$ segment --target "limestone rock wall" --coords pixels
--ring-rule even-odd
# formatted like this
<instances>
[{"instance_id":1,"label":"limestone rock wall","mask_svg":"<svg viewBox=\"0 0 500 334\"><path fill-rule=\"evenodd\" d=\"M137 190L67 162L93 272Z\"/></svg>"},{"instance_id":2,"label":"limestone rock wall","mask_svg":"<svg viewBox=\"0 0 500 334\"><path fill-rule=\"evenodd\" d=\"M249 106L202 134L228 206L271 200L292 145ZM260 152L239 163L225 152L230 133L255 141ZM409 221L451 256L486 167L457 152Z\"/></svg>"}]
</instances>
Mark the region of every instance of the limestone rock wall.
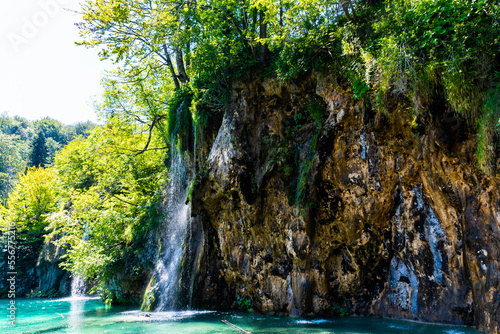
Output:
<instances>
[{"instance_id":1,"label":"limestone rock wall","mask_svg":"<svg viewBox=\"0 0 500 334\"><path fill-rule=\"evenodd\" d=\"M63 296L71 294L71 278L69 272L59 267L59 265L63 260L62 256L66 253L66 249L60 246L56 246L52 241L56 241L54 239L50 242L46 242L43 247L38 259L36 269L36 273L39 284L36 290L41 293L56 292Z\"/></svg>"},{"instance_id":2,"label":"limestone rock wall","mask_svg":"<svg viewBox=\"0 0 500 334\"><path fill-rule=\"evenodd\" d=\"M194 303L220 305L220 299L233 300L240 296L251 299L253 308L263 312L285 312L292 315L315 314L334 314L340 310L349 310L357 314L460 324L477 325L479 329L494 332L500 328L499 262L500 182L498 178L486 178L474 168L474 137L467 133L461 121L443 110L437 110L438 119L431 121L423 116L418 127L412 127L412 117L406 106L388 97L386 114L371 112L336 82L336 78L317 74L294 83L256 80L235 87L230 108L226 112L220 129L193 189L192 210L201 240L194 256L196 264ZM317 122L313 112L319 108L323 111L323 122Z\"/></svg>"}]
</instances>

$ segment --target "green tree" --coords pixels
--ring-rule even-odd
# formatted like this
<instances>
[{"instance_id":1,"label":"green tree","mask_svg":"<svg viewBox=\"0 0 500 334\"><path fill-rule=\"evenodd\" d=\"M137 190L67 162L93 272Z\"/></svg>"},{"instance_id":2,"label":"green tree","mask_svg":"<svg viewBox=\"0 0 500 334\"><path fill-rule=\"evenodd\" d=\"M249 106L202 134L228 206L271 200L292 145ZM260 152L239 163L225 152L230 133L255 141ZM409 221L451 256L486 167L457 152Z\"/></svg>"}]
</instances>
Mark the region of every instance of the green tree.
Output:
<instances>
[{"instance_id":1,"label":"green tree","mask_svg":"<svg viewBox=\"0 0 500 334\"><path fill-rule=\"evenodd\" d=\"M37 132L43 132L46 139L51 138L55 141L66 144L65 139L67 138L63 138L62 133L63 126L60 122L50 118L46 117L46 118L33 122L34 127Z\"/></svg>"},{"instance_id":2,"label":"green tree","mask_svg":"<svg viewBox=\"0 0 500 334\"><path fill-rule=\"evenodd\" d=\"M87 122L80 122L75 125L74 126L74 134L70 136L72 137L67 137L67 143L75 137L82 136L86 137L89 135L90 131L96 127L96 126L97 125L90 121L85 121Z\"/></svg>"},{"instance_id":3,"label":"green tree","mask_svg":"<svg viewBox=\"0 0 500 334\"><path fill-rule=\"evenodd\" d=\"M15 147L11 137L0 132L0 195L1 203L5 204L9 193L11 189L12 183L14 176L14 171Z\"/></svg>"},{"instance_id":4,"label":"green tree","mask_svg":"<svg viewBox=\"0 0 500 334\"><path fill-rule=\"evenodd\" d=\"M25 164L23 157L26 145L17 135L10 135L0 132L0 202L5 205L9 194L17 180L17 174L25 169Z\"/></svg>"},{"instance_id":5,"label":"green tree","mask_svg":"<svg viewBox=\"0 0 500 334\"><path fill-rule=\"evenodd\" d=\"M58 211L59 197L58 181L54 170L49 168L37 167L29 167L25 174L20 175L19 180L11 194L7 202L7 207L9 211L9 217L10 221L14 222L18 231L24 230L39 234L44 232L46 225L46 217L49 213Z\"/></svg>"},{"instance_id":6,"label":"green tree","mask_svg":"<svg viewBox=\"0 0 500 334\"><path fill-rule=\"evenodd\" d=\"M28 167L45 167L47 163L48 157L48 150L45 136L42 130L38 132L34 138L31 145L31 149L28 162Z\"/></svg>"},{"instance_id":7,"label":"green tree","mask_svg":"<svg viewBox=\"0 0 500 334\"><path fill-rule=\"evenodd\" d=\"M102 285L112 273L113 266L121 260L125 246L139 237L137 231L143 228L140 222L159 198L166 174L164 162L165 149L158 145L163 145L162 138L156 136L150 137L149 127L144 124L139 132L138 126L122 119L117 116L107 120L106 126L95 128L87 139L79 138L69 144L56 155L55 163L65 196L70 199L71 207L69 211L62 211L50 217L52 231L63 235L59 242L70 246L65 266L73 272L77 272L89 278L97 278ZM149 149L143 149L149 141Z\"/></svg>"},{"instance_id":8,"label":"green tree","mask_svg":"<svg viewBox=\"0 0 500 334\"><path fill-rule=\"evenodd\" d=\"M24 287L29 289L34 288L33 272L44 241L44 236L49 232L45 229L48 225L47 215L59 210L60 199L58 189L58 182L55 174L52 169L36 168L28 168L25 174L20 175L19 180L9 197L7 204L7 208L0 206L0 217L1 229L8 229L11 224L15 225L18 258L16 262L16 270L18 274L17 278Z\"/></svg>"}]
</instances>

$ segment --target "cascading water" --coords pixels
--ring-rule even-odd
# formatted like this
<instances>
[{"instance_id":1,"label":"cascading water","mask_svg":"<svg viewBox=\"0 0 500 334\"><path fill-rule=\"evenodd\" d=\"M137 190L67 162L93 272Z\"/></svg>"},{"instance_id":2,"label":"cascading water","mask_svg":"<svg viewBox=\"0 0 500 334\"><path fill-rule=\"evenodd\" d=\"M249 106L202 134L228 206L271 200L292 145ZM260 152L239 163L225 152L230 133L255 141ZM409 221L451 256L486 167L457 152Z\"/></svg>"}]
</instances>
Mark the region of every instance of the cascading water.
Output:
<instances>
[{"instance_id":1,"label":"cascading water","mask_svg":"<svg viewBox=\"0 0 500 334\"><path fill-rule=\"evenodd\" d=\"M178 296L180 289L180 272L183 255L183 245L190 220L190 204L185 203L189 190L190 180L189 171L180 152L176 149L177 143L177 135L180 125L179 123L172 134L171 166L169 171L170 181L168 187L168 198L166 206L167 226L164 232L164 238L162 250L156 269L155 275L157 280L156 291L159 299L156 310L160 311L171 310L180 307L180 302ZM180 120L183 107L182 103L177 110L177 119Z\"/></svg>"},{"instance_id":2,"label":"cascading water","mask_svg":"<svg viewBox=\"0 0 500 334\"><path fill-rule=\"evenodd\" d=\"M79 297L83 297L85 294L85 289L86 287L85 282L82 276L77 274L78 275L74 275L72 280L71 287L71 297L75 298Z\"/></svg>"},{"instance_id":3,"label":"cascading water","mask_svg":"<svg viewBox=\"0 0 500 334\"><path fill-rule=\"evenodd\" d=\"M77 274L79 273L74 273L71 284L71 297L73 298L77 298L85 296L86 288L86 283L82 276L83 275ZM89 227L87 222L85 225L84 232L82 238L85 242L89 240Z\"/></svg>"}]
</instances>

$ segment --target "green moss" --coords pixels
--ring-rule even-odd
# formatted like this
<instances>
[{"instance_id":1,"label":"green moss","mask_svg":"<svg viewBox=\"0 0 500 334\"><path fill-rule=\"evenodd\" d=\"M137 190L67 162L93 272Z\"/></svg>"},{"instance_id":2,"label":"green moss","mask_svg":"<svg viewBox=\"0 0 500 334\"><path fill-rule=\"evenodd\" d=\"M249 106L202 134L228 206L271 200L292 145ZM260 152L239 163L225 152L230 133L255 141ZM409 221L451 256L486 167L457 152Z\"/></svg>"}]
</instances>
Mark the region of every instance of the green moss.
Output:
<instances>
[{"instance_id":1,"label":"green moss","mask_svg":"<svg viewBox=\"0 0 500 334\"><path fill-rule=\"evenodd\" d=\"M479 168L486 174L490 176L495 175L499 148L500 150L500 84L494 89L490 90L488 98L484 106L484 111L482 115L479 119L479 127L477 139L477 146L476 155Z\"/></svg>"},{"instance_id":2,"label":"green moss","mask_svg":"<svg viewBox=\"0 0 500 334\"><path fill-rule=\"evenodd\" d=\"M189 86L184 86L180 91L175 92L174 96L170 101L167 109L166 118L166 136L165 141L176 145L176 149L180 152L187 150L189 141L192 137L193 127L193 121L191 107L193 96L193 92Z\"/></svg>"},{"instance_id":3,"label":"green moss","mask_svg":"<svg viewBox=\"0 0 500 334\"><path fill-rule=\"evenodd\" d=\"M153 287L156 285L156 281L154 275L149 282L147 287L144 293L143 300L141 307L142 312L143 311L149 311L153 310L156 305L156 299L155 292Z\"/></svg>"},{"instance_id":4,"label":"green moss","mask_svg":"<svg viewBox=\"0 0 500 334\"><path fill-rule=\"evenodd\" d=\"M33 296L30 297L41 298L58 298L63 296L59 291L55 289L50 289L52 290L44 291L39 291L31 295Z\"/></svg>"},{"instance_id":5,"label":"green moss","mask_svg":"<svg viewBox=\"0 0 500 334\"><path fill-rule=\"evenodd\" d=\"M300 205L307 204L307 194L313 163L316 156L316 152L319 135L318 130L314 135L309 141L308 146L304 149L307 149L308 153L304 159L298 163L298 176L296 186L294 202L295 205Z\"/></svg>"},{"instance_id":6,"label":"green moss","mask_svg":"<svg viewBox=\"0 0 500 334\"><path fill-rule=\"evenodd\" d=\"M323 100L316 96L310 100L306 105L306 108L309 114L318 128L321 127L325 113L326 108Z\"/></svg>"},{"instance_id":7,"label":"green moss","mask_svg":"<svg viewBox=\"0 0 500 334\"><path fill-rule=\"evenodd\" d=\"M293 127L293 131L298 131L302 126L306 124L306 118L305 114L301 113L297 113L293 118L294 118L294 122L295 124Z\"/></svg>"},{"instance_id":8,"label":"green moss","mask_svg":"<svg viewBox=\"0 0 500 334\"><path fill-rule=\"evenodd\" d=\"M191 202L192 198L192 193L195 183L196 177L191 183L189 187L188 194L186 199L185 204L189 204L187 203Z\"/></svg>"},{"instance_id":9,"label":"green moss","mask_svg":"<svg viewBox=\"0 0 500 334\"><path fill-rule=\"evenodd\" d=\"M270 136L264 136L262 140L263 147L262 148L262 158L266 163L266 168L265 172L268 173L275 169L279 169L284 168L288 157L290 153L289 145L287 141L269 137Z\"/></svg>"},{"instance_id":10,"label":"green moss","mask_svg":"<svg viewBox=\"0 0 500 334\"><path fill-rule=\"evenodd\" d=\"M313 163L314 155L312 154L300 164L299 179L298 177L297 188L296 192L295 205L303 202L305 197L306 189L309 183L309 179L311 168Z\"/></svg>"},{"instance_id":11,"label":"green moss","mask_svg":"<svg viewBox=\"0 0 500 334\"><path fill-rule=\"evenodd\" d=\"M335 303L334 302L330 310L331 315L335 317L345 317L350 315L351 313L351 306L350 301L346 300L341 304Z\"/></svg>"},{"instance_id":12,"label":"green moss","mask_svg":"<svg viewBox=\"0 0 500 334\"><path fill-rule=\"evenodd\" d=\"M358 78L357 77L352 86L353 90L353 94L356 99L358 99L363 96L363 94L369 90L370 88L362 79Z\"/></svg>"},{"instance_id":13,"label":"green moss","mask_svg":"<svg viewBox=\"0 0 500 334\"><path fill-rule=\"evenodd\" d=\"M188 191L188 195L186 199L185 204L187 204L192 201L193 197L193 192L202 182L202 180L206 179L208 176L208 170L205 165L195 176L192 181L189 187Z\"/></svg>"},{"instance_id":14,"label":"green moss","mask_svg":"<svg viewBox=\"0 0 500 334\"><path fill-rule=\"evenodd\" d=\"M248 297L240 295L240 296L237 297L235 303L236 308L243 311L251 312L253 311L252 306L252 299Z\"/></svg>"}]
</instances>

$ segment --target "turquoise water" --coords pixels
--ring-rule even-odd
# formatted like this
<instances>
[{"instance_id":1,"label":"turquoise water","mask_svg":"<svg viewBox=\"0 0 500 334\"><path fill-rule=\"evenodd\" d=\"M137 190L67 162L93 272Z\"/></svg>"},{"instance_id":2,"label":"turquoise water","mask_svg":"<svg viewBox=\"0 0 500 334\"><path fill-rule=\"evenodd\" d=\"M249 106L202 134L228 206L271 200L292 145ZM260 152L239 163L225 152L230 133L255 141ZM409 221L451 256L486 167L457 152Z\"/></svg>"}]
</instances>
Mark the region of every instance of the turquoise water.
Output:
<instances>
[{"instance_id":1,"label":"turquoise water","mask_svg":"<svg viewBox=\"0 0 500 334\"><path fill-rule=\"evenodd\" d=\"M373 334L385 333L390 334L422 333L431 334L468 334L480 333L470 328L443 326L436 326L419 323L370 318L312 319L300 319L285 317L266 317L246 313L197 311L185 311L144 313L136 310L119 307L107 307L97 299L81 298L68 298L64 299L16 299L16 325L12 326L8 324L7 314L8 300L0 300L1 308L5 313L0 322L0 333L145 333L150 334L163 333L200 334L205 333L238 334L240 332L220 321L226 320L252 333L297 333Z\"/></svg>"}]
</instances>

